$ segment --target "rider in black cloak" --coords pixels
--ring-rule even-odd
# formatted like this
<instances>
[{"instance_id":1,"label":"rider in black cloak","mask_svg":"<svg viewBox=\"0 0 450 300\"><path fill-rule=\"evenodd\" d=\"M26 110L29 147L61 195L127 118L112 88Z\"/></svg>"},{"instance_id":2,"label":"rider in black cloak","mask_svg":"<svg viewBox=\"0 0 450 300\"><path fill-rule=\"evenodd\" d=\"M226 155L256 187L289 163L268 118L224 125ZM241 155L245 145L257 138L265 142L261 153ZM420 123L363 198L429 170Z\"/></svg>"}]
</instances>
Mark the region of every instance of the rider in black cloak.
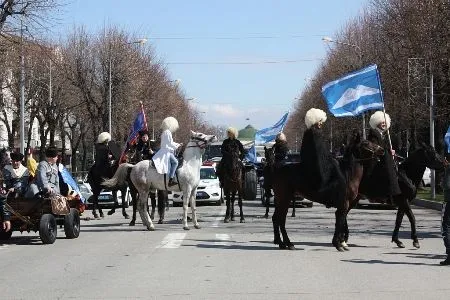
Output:
<instances>
[{"instance_id":1,"label":"rider in black cloak","mask_svg":"<svg viewBox=\"0 0 450 300\"><path fill-rule=\"evenodd\" d=\"M272 186L272 178L273 168L282 163L286 158L287 154L289 150L285 134L281 132L276 136L275 143L271 149L274 154L274 165L272 165L270 169L264 172L264 188L267 194L267 197L271 197L273 196L271 192Z\"/></svg>"},{"instance_id":2,"label":"rider in black cloak","mask_svg":"<svg viewBox=\"0 0 450 300\"><path fill-rule=\"evenodd\" d=\"M370 162L366 173L367 175L363 179L361 189L366 196L373 199L386 199L388 202L393 203L393 197L402 193L399 184L399 180L397 174L397 169L393 157L395 154L395 150L391 149L387 132L390 126L391 122L390 116L380 111L376 111L370 118L369 123L371 127L368 134L368 140L384 148L385 151L379 162L375 161ZM414 188L410 183L409 189Z\"/></svg>"},{"instance_id":3,"label":"rider in black cloak","mask_svg":"<svg viewBox=\"0 0 450 300\"><path fill-rule=\"evenodd\" d=\"M307 129L304 134L300 152L302 168L305 170L302 173L302 179L312 190L317 191L318 195L319 201L329 207L338 205L338 200L345 196L345 178L336 159L334 159L328 148L322 132L322 126L327 118L326 113L319 109L313 108L308 110L305 116L305 122Z\"/></svg>"},{"instance_id":4,"label":"rider in black cloak","mask_svg":"<svg viewBox=\"0 0 450 300\"><path fill-rule=\"evenodd\" d=\"M235 128L229 127L227 130L227 134L228 138L223 141L221 148L222 158L219 165L218 170L219 180L222 187L223 183L223 178L226 167L231 167L232 165L233 154L237 152L241 161L245 156L246 152L241 142L237 139L238 133Z\"/></svg>"},{"instance_id":5,"label":"rider in black cloak","mask_svg":"<svg viewBox=\"0 0 450 300\"><path fill-rule=\"evenodd\" d=\"M113 174L111 166L112 153L111 152L108 144L111 140L111 135L107 132L102 132L98 137L97 142L95 145L95 163L91 168L88 175L88 182L91 186L93 193L93 208L92 212L95 218L99 218L96 211L97 208L99 211L100 217L103 217L103 212L98 206L98 196L103 188L101 184L104 178L111 178Z\"/></svg>"}]
</instances>

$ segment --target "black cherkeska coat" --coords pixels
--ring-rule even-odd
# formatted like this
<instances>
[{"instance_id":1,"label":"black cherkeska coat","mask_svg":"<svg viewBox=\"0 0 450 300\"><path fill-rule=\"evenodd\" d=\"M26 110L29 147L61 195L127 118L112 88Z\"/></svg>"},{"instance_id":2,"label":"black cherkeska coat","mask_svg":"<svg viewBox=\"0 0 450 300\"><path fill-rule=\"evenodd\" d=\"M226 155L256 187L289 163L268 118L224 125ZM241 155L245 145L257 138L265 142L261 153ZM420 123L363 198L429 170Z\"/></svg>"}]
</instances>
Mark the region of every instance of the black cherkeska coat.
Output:
<instances>
[{"instance_id":1,"label":"black cherkeska coat","mask_svg":"<svg viewBox=\"0 0 450 300\"><path fill-rule=\"evenodd\" d=\"M319 199L318 200L328 206L334 206L336 207L345 195L345 178L339 166L338 162L334 159L329 150L321 129L313 126L305 131L302 142L300 155L301 159L302 179L303 183L308 185L313 190L317 191Z\"/></svg>"},{"instance_id":2,"label":"black cherkeska coat","mask_svg":"<svg viewBox=\"0 0 450 300\"><path fill-rule=\"evenodd\" d=\"M89 177L89 184L96 186L100 186L104 178L110 178L114 175L112 170L111 163L109 156L111 153L109 146L106 144L101 143L101 144L97 143L95 146L95 164L91 167Z\"/></svg>"},{"instance_id":3,"label":"black cherkeska coat","mask_svg":"<svg viewBox=\"0 0 450 300\"><path fill-rule=\"evenodd\" d=\"M289 150L288 146L286 141L276 141L275 146L274 144L273 149L275 160L275 162L279 162L285 159Z\"/></svg>"},{"instance_id":4,"label":"black cherkeska coat","mask_svg":"<svg viewBox=\"0 0 450 300\"><path fill-rule=\"evenodd\" d=\"M225 163L230 163L232 159L232 155L237 152L239 157L242 161L245 155L245 150L242 144L239 140L227 138L223 142L221 148L221 152L223 156L221 160Z\"/></svg>"},{"instance_id":5,"label":"black cherkeska coat","mask_svg":"<svg viewBox=\"0 0 450 300\"><path fill-rule=\"evenodd\" d=\"M398 182L398 178L395 163L391 154L388 138L386 133L380 133L380 131L371 128L369 131L368 138L369 141L383 147L385 151L379 162L375 161L371 162L367 169L366 175L363 181L362 190L365 195L372 198L381 198L393 196L400 194L401 192Z\"/></svg>"}]
</instances>

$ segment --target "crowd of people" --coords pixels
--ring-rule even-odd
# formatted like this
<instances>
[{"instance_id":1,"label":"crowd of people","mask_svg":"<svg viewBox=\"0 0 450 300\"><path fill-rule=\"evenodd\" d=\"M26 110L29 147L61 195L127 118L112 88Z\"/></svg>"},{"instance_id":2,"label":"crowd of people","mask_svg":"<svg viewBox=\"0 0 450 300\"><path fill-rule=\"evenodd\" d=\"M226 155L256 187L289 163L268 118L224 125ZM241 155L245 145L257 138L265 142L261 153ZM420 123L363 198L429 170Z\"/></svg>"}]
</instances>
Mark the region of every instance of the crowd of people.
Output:
<instances>
[{"instance_id":1,"label":"crowd of people","mask_svg":"<svg viewBox=\"0 0 450 300\"><path fill-rule=\"evenodd\" d=\"M305 179L323 198L326 205L331 206L346 190L336 192L336 187L344 186L345 177L341 170L337 161L329 150L322 132L322 127L328 117L325 112L319 109L313 108L306 113L305 120L306 130L303 137L300 154L303 167L308 175ZM40 194L46 196L60 193L57 161L58 157L57 149L50 147L45 151L46 159L39 163L35 176L30 176L30 172L23 164L23 154L15 152L11 153L11 162L2 169L3 183L2 192L13 196L35 197ZM395 162L395 152L392 148L388 132L391 121L390 116L384 112L378 110L370 118L370 130L368 136L368 140L385 148L385 153L380 160L370 165L367 173L372 179L364 182L377 182L377 184L364 187L366 196L374 198L383 198L392 201L392 197L400 194L399 180L403 178L405 174L399 174ZM134 153L132 160L136 163L142 160L152 159L154 166L159 173L168 175L168 186L176 185L176 172L178 164L178 160L174 153L183 145L174 141L172 135L179 129L178 121L171 116L162 121L161 130L160 146L158 150L155 141L150 141L146 130L141 130L136 143L128 146L127 153ZM90 181L94 183L104 177L109 178L113 176L111 167L112 155L108 145L111 139L110 133L104 132L99 135L95 148L96 152L94 169L102 170L102 174L90 174ZM223 157L217 172L222 183L225 169L235 154L242 160L246 153L242 144L237 138L237 130L230 127L227 131L227 138L223 142L221 149ZM450 266L450 205L445 205L442 223L444 242L446 249L447 257L441 264ZM273 148L276 164L282 164L289 151L284 133L278 133ZM444 197L447 204L450 200L450 168L447 162L444 179ZM0 203L0 210L3 230L10 231L9 212L4 208L4 203ZM411 189L416 189L412 182L406 182L406 186ZM450 159L450 143L446 150L447 159Z\"/></svg>"}]
</instances>

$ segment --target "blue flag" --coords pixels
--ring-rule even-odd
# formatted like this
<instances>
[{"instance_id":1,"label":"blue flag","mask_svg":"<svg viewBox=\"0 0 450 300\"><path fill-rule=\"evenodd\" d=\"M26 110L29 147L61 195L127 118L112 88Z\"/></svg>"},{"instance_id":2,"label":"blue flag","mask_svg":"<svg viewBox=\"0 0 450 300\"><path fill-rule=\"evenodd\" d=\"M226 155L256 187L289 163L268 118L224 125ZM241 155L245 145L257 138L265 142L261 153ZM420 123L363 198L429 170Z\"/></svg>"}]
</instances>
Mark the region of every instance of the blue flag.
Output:
<instances>
[{"instance_id":1,"label":"blue flag","mask_svg":"<svg viewBox=\"0 0 450 300\"><path fill-rule=\"evenodd\" d=\"M127 140L127 144L131 145L137 142L139 131L146 129L147 129L147 125L146 118L142 103L141 104L141 109L135 119L131 129Z\"/></svg>"},{"instance_id":2,"label":"blue flag","mask_svg":"<svg viewBox=\"0 0 450 300\"><path fill-rule=\"evenodd\" d=\"M245 157L246 160L250 162L255 163L257 162L257 158L255 145L253 145L248 151Z\"/></svg>"},{"instance_id":3,"label":"blue flag","mask_svg":"<svg viewBox=\"0 0 450 300\"><path fill-rule=\"evenodd\" d=\"M85 203L86 200L82 195L78 185L68 170L61 164L59 164L59 171L64 182L65 183L70 186L72 190L73 190L79 195L82 202Z\"/></svg>"},{"instance_id":4,"label":"blue flag","mask_svg":"<svg viewBox=\"0 0 450 300\"><path fill-rule=\"evenodd\" d=\"M444 137L444 140L447 147L447 153L450 153L450 125L448 129L448 130Z\"/></svg>"},{"instance_id":5,"label":"blue flag","mask_svg":"<svg viewBox=\"0 0 450 300\"><path fill-rule=\"evenodd\" d=\"M322 93L326 100L330 112L337 117L352 116L356 116L368 110L383 109L384 105L383 100L379 74L377 69L377 65L374 64L360 70L348 74L338 79L328 83L322 87Z\"/></svg>"},{"instance_id":6,"label":"blue flag","mask_svg":"<svg viewBox=\"0 0 450 300\"><path fill-rule=\"evenodd\" d=\"M255 137L255 144L258 145L264 144L275 140L277 134L281 132L287 122L289 113L288 111L276 124L268 128L262 129L256 132Z\"/></svg>"}]
</instances>

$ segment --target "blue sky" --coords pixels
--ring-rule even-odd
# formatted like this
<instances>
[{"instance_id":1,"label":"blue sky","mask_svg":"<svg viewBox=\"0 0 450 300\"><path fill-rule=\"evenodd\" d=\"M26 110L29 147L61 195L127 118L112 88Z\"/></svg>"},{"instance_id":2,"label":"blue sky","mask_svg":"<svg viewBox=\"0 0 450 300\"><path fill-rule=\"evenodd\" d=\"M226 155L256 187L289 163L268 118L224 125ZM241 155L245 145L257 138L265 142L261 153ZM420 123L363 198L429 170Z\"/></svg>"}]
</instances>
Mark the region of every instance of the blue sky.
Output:
<instances>
[{"instance_id":1,"label":"blue sky","mask_svg":"<svg viewBox=\"0 0 450 300\"><path fill-rule=\"evenodd\" d=\"M331 36L351 18L359 13L367 1L363 0L270 1L252 0L207 1L193 0L187 1L175 0L169 1L137 0L70 0L63 12L56 32L63 36L76 24L85 26L88 31L97 32L106 24L116 25L138 36L146 37L160 58L166 63L172 79L180 79L180 86L188 97L196 98L192 102L203 114L205 120L216 125L234 126L240 128L250 123L257 128L272 126L287 111L292 109L294 101L304 87L308 77L312 76L328 48L321 40L321 36ZM273 62L296 61L289 63L259 63L268 61Z\"/></svg>"}]
</instances>

